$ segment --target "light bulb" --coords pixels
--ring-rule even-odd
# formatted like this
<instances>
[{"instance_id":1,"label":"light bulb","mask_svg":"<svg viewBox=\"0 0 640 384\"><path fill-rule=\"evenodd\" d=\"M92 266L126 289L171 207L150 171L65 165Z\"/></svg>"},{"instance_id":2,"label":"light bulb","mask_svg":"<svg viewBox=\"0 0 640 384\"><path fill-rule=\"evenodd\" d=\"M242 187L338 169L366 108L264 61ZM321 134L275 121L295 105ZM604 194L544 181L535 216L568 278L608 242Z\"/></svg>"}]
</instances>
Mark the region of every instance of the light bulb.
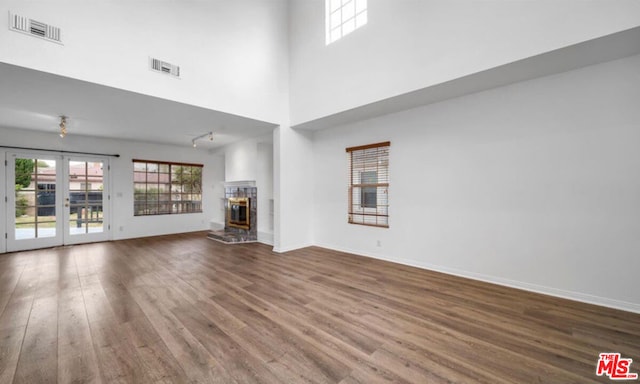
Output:
<instances>
[{"instance_id":1,"label":"light bulb","mask_svg":"<svg viewBox=\"0 0 640 384\"><path fill-rule=\"evenodd\" d=\"M64 138L65 137L67 133L66 124L66 118L65 116L61 116L61 121L59 125L60 129L60 134L58 135L62 138Z\"/></svg>"}]
</instances>

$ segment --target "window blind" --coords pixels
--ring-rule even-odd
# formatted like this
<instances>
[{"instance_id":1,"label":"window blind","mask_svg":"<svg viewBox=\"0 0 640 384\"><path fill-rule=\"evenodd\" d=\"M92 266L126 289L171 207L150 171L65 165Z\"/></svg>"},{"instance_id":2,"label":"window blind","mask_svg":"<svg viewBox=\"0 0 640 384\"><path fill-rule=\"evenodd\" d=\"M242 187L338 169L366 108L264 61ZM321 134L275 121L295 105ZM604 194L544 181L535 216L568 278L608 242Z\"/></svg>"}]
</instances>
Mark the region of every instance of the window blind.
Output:
<instances>
[{"instance_id":1,"label":"window blind","mask_svg":"<svg viewBox=\"0 0 640 384\"><path fill-rule=\"evenodd\" d=\"M178 163L133 159L134 171L134 216L191 213L202 212L202 164Z\"/></svg>"},{"instance_id":2,"label":"window blind","mask_svg":"<svg viewBox=\"0 0 640 384\"><path fill-rule=\"evenodd\" d=\"M390 141L347 148L349 165L348 223L383 227L388 227L389 209L388 193L389 187L389 157Z\"/></svg>"}]
</instances>

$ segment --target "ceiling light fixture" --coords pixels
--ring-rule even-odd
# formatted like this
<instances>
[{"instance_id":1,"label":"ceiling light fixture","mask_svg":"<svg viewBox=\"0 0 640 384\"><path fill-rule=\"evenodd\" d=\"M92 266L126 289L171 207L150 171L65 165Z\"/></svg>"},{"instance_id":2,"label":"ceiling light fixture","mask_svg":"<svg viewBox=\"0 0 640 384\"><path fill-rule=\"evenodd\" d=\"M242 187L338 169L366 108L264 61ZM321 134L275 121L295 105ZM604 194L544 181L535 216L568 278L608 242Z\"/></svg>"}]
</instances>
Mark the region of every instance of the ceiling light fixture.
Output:
<instances>
[{"instance_id":1,"label":"ceiling light fixture","mask_svg":"<svg viewBox=\"0 0 640 384\"><path fill-rule=\"evenodd\" d=\"M192 139L192 145L195 149L197 146L197 140L203 139L203 138L207 137L209 141L213 141L214 138L213 133L214 132L210 132L203 134L196 137Z\"/></svg>"},{"instance_id":2,"label":"ceiling light fixture","mask_svg":"<svg viewBox=\"0 0 640 384\"><path fill-rule=\"evenodd\" d=\"M66 125L67 121L67 117L63 115L59 117L61 120L59 125L60 129L60 134L58 135L62 138L66 137L67 131Z\"/></svg>"}]
</instances>

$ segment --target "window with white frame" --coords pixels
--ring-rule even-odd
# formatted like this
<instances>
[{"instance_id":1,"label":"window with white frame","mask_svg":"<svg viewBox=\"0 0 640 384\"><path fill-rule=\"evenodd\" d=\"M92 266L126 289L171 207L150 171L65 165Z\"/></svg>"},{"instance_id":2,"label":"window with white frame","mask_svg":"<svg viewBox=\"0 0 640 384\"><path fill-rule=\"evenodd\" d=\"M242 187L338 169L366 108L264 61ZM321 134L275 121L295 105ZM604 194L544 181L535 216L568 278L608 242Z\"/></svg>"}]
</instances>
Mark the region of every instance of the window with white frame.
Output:
<instances>
[{"instance_id":1,"label":"window with white frame","mask_svg":"<svg viewBox=\"0 0 640 384\"><path fill-rule=\"evenodd\" d=\"M356 29L363 26L367 23L367 0L326 0L326 45L330 44L352 32Z\"/></svg>"}]
</instances>

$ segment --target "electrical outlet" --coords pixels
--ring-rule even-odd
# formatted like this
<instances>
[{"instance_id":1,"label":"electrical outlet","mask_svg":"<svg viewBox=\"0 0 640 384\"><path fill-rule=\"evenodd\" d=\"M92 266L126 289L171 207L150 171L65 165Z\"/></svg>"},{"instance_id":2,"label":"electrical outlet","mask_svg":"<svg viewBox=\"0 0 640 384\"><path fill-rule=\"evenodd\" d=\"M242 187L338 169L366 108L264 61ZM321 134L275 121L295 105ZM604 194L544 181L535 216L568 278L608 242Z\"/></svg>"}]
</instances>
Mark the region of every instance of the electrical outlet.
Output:
<instances>
[{"instance_id":1,"label":"electrical outlet","mask_svg":"<svg viewBox=\"0 0 640 384\"><path fill-rule=\"evenodd\" d=\"M377 244L376 242L377 247L381 247L381 241L379 240L377 240Z\"/></svg>"},{"instance_id":2,"label":"electrical outlet","mask_svg":"<svg viewBox=\"0 0 640 384\"><path fill-rule=\"evenodd\" d=\"M123 226L119 226L119 231L121 231L121 233L124 229L124 227Z\"/></svg>"}]
</instances>

